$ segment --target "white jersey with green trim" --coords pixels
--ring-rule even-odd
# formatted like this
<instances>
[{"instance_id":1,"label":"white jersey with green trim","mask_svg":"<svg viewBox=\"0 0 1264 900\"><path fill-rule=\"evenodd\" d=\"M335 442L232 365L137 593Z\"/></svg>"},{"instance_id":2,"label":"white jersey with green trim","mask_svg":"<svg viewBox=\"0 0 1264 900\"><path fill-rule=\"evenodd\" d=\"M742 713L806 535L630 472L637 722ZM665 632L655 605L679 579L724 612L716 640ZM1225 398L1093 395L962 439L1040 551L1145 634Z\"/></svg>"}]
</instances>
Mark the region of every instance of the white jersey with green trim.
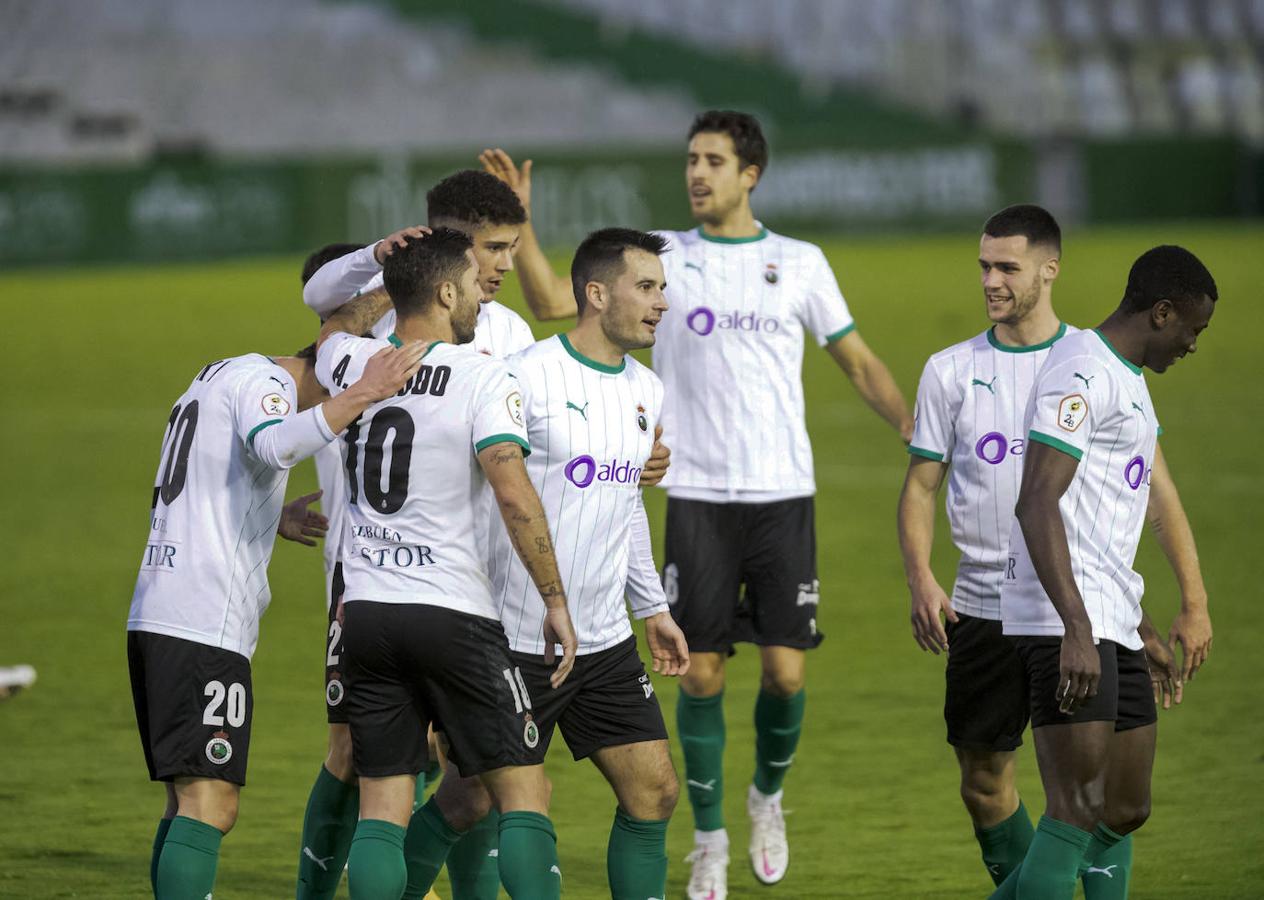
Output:
<instances>
[{"instance_id":1,"label":"white jersey with green trim","mask_svg":"<svg viewBox=\"0 0 1264 900\"><path fill-rule=\"evenodd\" d=\"M1058 503L1068 542L1072 572L1097 640L1109 640L1137 651L1143 646L1138 634L1144 581L1132 568L1145 517L1159 427L1142 371L1115 350L1097 329L1068 336L1055 345L1036 380L1024 417L1028 440L1045 444L1078 460L1075 476ZM1009 560L1001 595L1003 632L1018 635L1063 635L1064 627L1035 570L1016 518L1011 524Z\"/></svg>"},{"instance_id":2,"label":"white jersey with green trim","mask_svg":"<svg viewBox=\"0 0 1264 900\"><path fill-rule=\"evenodd\" d=\"M658 232L670 242L663 256L669 307L658 328L652 364L665 385L664 439L672 449L672 464L663 483L669 495L716 502L744 499L751 493L775 493L778 500L815 493L812 451L806 429L801 369L806 330L823 346L853 330L854 321L823 252L818 246L770 232L761 226L758 236L742 239L713 239L697 229L685 232Z\"/></svg>"},{"instance_id":3,"label":"white jersey with green trim","mask_svg":"<svg viewBox=\"0 0 1264 900\"><path fill-rule=\"evenodd\" d=\"M344 434L348 488L347 525L342 555L346 603L362 600L435 605L487 618L498 619L477 528L479 503L487 481L475 455L487 446L510 441L529 451L518 385L505 363L467 347L435 342L427 352L418 371L396 397L371 405ZM333 395L357 381L369 357L399 339L377 340L340 334L329 338L318 351L316 377Z\"/></svg>"},{"instance_id":4,"label":"white jersey with green trim","mask_svg":"<svg viewBox=\"0 0 1264 900\"><path fill-rule=\"evenodd\" d=\"M320 451L315 458L318 483L322 491L321 507L330 520L328 536L323 550L328 590L333 567L341 557L341 536L346 532L347 482L344 474L345 456L345 443L339 441ZM485 355L502 358L531 346L535 342L530 327L521 316L496 301L488 301L480 305L472 348ZM395 313L392 309L372 328L372 334L384 338L395 330Z\"/></svg>"},{"instance_id":5,"label":"white jersey with green trim","mask_svg":"<svg viewBox=\"0 0 1264 900\"><path fill-rule=\"evenodd\" d=\"M1050 340L1021 348L1000 343L993 328L930 356L920 379L914 413L914 430L908 453L949 464L946 506L953 542L961 553L952 594L952 607L959 613L992 620L1001 619L1000 593L1008 557L1010 527L1021 478L1026 434L1023 421L1034 380L1055 342L1079 330L1062 324Z\"/></svg>"},{"instance_id":6,"label":"white jersey with green trim","mask_svg":"<svg viewBox=\"0 0 1264 900\"><path fill-rule=\"evenodd\" d=\"M253 354L211 362L201 370L173 407L165 429L151 509L151 527L129 613L127 629L162 634L252 656L258 640L259 621L271 600L267 572L283 503L289 470L268 465L254 451L254 442L262 430L297 416L297 390L291 375L266 356Z\"/></svg>"},{"instance_id":7,"label":"white jersey with green trim","mask_svg":"<svg viewBox=\"0 0 1264 900\"><path fill-rule=\"evenodd\" d=\"M507 360L520 381L532 453L526 466L543 504L581 655L617 645L632 635L625 598L631 602L634 616L641 618L669 609L657 575L647 539L639 549L633 540L638 528L649 537L638 478L650 453L663 399L663 385L652 371L628 356L617 366L603 365L580 354L563 334L540 342ZM545 606L527 570L518 557L498 516L489 521L489 571L510 645L516 652L543 654L542 628Z\"/></svg>"}]
</instances>

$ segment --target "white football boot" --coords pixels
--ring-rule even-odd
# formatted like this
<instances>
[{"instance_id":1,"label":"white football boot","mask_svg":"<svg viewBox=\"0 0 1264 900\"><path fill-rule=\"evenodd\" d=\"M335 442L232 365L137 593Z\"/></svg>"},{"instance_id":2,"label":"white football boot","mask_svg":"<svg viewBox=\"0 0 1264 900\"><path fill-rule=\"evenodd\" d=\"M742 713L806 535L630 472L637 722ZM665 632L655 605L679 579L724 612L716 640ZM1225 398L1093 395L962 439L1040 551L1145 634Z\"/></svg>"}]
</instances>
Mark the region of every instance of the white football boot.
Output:
<instances>
[{"instance_id":1,"label":"white football boot","mask_svg":"<svg viewBox=\"0 0 1264 900\"><path fill-rule=\"evenodd\" d=\"M715 842L696 842L694 849L684 860L692 864L691 875L687 888L688 900L727 900L727 869L729 861L727 843Z\"/></svg>"},{"instance_id":2,"label":"white football boot","mask_svg":"<svg viewBox=\"0 0 1264 900\"><path fill-rule=\"evenodd\" d=\"M789 865L789 850L786 837L784 814L781 807L781 790L770 797L763 795L753 785L749 789L747 807L751 822L749 853L752 868L757 879L764 884L775 884L784 878Z\"/></svg>"}]
</instances>

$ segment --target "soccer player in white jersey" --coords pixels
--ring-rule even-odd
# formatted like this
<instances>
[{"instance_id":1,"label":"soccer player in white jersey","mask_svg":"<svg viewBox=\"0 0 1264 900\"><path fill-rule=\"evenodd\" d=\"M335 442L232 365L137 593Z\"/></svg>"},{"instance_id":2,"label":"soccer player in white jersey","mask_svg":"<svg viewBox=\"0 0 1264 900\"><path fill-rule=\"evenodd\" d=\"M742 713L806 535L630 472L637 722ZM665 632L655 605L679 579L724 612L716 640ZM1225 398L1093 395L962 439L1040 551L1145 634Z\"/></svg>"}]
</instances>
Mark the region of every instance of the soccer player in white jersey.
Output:
<instances>
[{"instance_id":1,"label":"soccer player in white jersey","mask_svg":"<svg viewBox=\"0 0 1264 900\"><path fill-rule=\"evenodd\" d=\"M1026 675L1010 639L1003 637L1000 619L1000 592L1008 556L1009 529L1018 492L1025 439L1022 422L1033 380L1057 340L1079 330L1060 323L1052 305L1052 288L1061 266L1061 234L1055 219L1041 207L1020 204L997 212L984 225L978 255L987 316L994 323L983 333L934 354L926 364L919 387L908 472L899 504L899 532L910 591L913 637L925 651L948 651L944 716L960 770L960 788L988 873L997 885L1021 862L1034 830L1014 784L1015 754L1029 717ZM1211 640L1205 594L1188 525L1166 468L1156 455L1149 515L1171 525L1156 530L1183 587L1183 613L1173 625L1173 636L1187 645ZM953 539L961 554L950 601L930 569L936 495L946 475L949 480L947 508ZM1173 657L1161 640L1146 647L1156 666L1171 667ZM1086 879L1090 898L1100 897Z\"/></svg>"},{"instance_id":2,"label":"soccer player in white jersey","mask_svg":"<svg viewBox=\"0 0 1264 900\"><path fill-rule=\"evenodd\" d=\"M258 639L259 620L271 601L266 572L276 534L308 544L323 531L324 518L306 510L314 494L282 507L289 468L327 444L371 403L394 394L417 368L425 347L417 346L376 356L344 394L325 403L310 361L253 354L207 363L177 401L168 418L153 495L150 532L128 616L128 660L137 722L151 779L166 782L167 808L155 836L150 877L156 897L206 897L212 892L220 842L236 821L238 794L245 781L253 708L250 661Z\"/></svg>"},{"instance_id":3,"label":"soccer player in white jersey","mask_svg":"<svg viewBox=\"0 0 1264 900\"><path fill-rule=\"evenodd\" d=\"M406 885L404 834L412 814L415 778L427 760L426 728L431 721L447 739L450 760L467 774L481 776L500 809L500 878L512 896L555 897L561 894L555 835L547 817L548 783L530 752L536 730L518 671L512 663L480 549L478 509L485 484L490 483L503 520L546 608L541 624L550 664L555 644L562 644L563 660L550 675L551 686L562 685L574 662L575 638L544 514L522 459L529 452L519 387L503 362L461 346L473 338L481 293L471 239L462 232L440 227L431 235L409 240L387 258L383 281L398 315L391 341L425 339L430 346L416 375L398 396L373 406L346 431L350 526L343 549L346 706L360 791L360 815L349 857L349 885L352 898L400 897ZM318 378L335 394L384 341L331 332L343 313L327 321L317 359Z\"/></svg>"},{"instance_id":4,"label":"soccer player in white jersey","mask_svg":"<svg viewBox=\"0 0 1264 900\"><path fill-rule=\"evenodd\" d=\"M1103 868L1101 859L1148 818L1156 732L1156 708L1139 628L1149 629L1141 611L1142 579L1132 567L1147 508L1160 428L1142 372L1143 366L1159 374L1196 347L1197 336L1208 326L1218 293L1212 276L1190 251L1170 245L1147 251L1133 264L1121 304L1098 328L1065 337L1053 347L1032 388L1023 422L1027 442L1001 597L1004 634L1013 636L1029 682L1033 739L1048 803L1023 861L993 896L1071 899L1079 873Z\"/></svg>"},{"instance_id":5,"label":"soccer player in white jersey","mask_svg":"<svg viewBox=\"0 0 1264 900\"><path fill-rule=\"evenodd\" d=\"M741 112L711 111L698 115L690 130L685 178L696 229L662 233L671 243L663 258L672 312L659 328L652 361L665 386L664 434L675 450L673 465L663 483L668 492L664 580L674 616L689 640L692 667L682 680L676 720L686 763L686 783L696 825L690 897L718 900L726 895L729 840L722 816L725 660L739 640L753 642L760 648L762 676L756 707L756 768L747 796L751 827L749 858L756 878L767 885L783 879L789 863L780 791L797 747L805 706L805 651L820 644L813 498L815 487L812 454L805 426L801 366L806 331L836 360L863 398L907 442L913 417L886 367L861 338L824 254L818 247L771 232L753 217L750 198L768 164L768 148L756 119ZM540 318L574 314L572 286L552 273L527 223L516 260L527 300ZM529 210L530 163L519 169L503 151L485 151L483 165L516 188Z\"/></svg>"},{"instance_id":6,"label":"soccer player in white jersey","mask_svg":"<svg viewBox=\"0 0 1264 900\"><path fill-rule=\"evenodd\" d=\"M683 634L673 620L654 565L639 483L662 405L663 387L653 372L626 354L652 345L666 306L661 254L666 242L659 236L612 227L591 234L577 249L571 270L576 297L584 297L576 328L538 343L508 359L521 386L532 453L526 465L544 505L580 643L575 670L563 688L550 690L546 645L540 634L542 607L528 572L514 554L507 531L493 521L489 530L489 575L538 730L531 741L535 758L543 763L555 726L559 727L575 760L591 758L613 788L618 803L608 845L607 862L611 896L623 900L665 896L667 864L665 846L667 825L678 795L662 713L637 649L626 607L629 600L634 617L644 620L655 671L674 676L688 670L688 653ZM419 897L439 870L446 847L458 838L451 811L471 804L471 779L454 780L451 771L425 808L431 865L425 879L410 881L409 892Z\"/></svg>"}]
</instances>

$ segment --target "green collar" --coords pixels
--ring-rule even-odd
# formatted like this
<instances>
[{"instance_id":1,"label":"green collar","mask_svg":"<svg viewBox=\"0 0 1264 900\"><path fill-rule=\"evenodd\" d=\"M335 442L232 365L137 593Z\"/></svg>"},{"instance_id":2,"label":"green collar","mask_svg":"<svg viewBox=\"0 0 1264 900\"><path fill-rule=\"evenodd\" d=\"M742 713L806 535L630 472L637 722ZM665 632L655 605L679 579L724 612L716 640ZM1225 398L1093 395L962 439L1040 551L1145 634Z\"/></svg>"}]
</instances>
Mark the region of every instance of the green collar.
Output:
<instances>
[{"instance_id":1,"label":"green collar","mask_svg":"<svg viewBox=\"0 0 1264 900\"><path fill-rule=\"evenodd\" d=\"M997 350L1008 353L1027 353L1047 349L1066 334L1067 327L1065 323L1060 323L1058 330L1051 338L1038 344L1029 346L1012 346L1001 343L995 336L995 326L987 330L987 338L990 345Z\"/></svg>"},{"instance_id":2,"label":"green collar","mask_svg":"<svg viewBox=\"0 0 1264 900\"><path fill-rule=\"evenodd\" d=\"M1142 369L1135 365L1121 354L1098 328L1094 328L1093 330L1105 345L1134 375L1142 375Z\"/></svg>"},{"instance_id":3,"label":"green collar","mask_svg":"<svg viewBox=\"0 0 1264 900\"><path fill-rule=\"evenodd\" d=\"M580 363L604 374L618 374L624 371L626 364L626 358L620 360L618 366L611 366L600 363L585 356L576 350L565 333L559 333L558 337L562 345L571 357Z\"/></svg>"},{"instance_id":4,"label":"green collar","mask_svg":"<svg viewBox=\"0 0 1264 900\"><path fill-rule=\"evenodd\" d=\"M402 347L403 346L402 342L393 331L387 338L388 342L397 348ZM429 345L421 358L424 359L435 347L445 342L440 340L436 340Z\"/></svg>"},{"instance_id":5,"label":"green collar","mask_svg":"<svg viewBox=\"0 0 1264 900\"><path fill-rule=\"evenodd\" d=\"M735 238L715 236L708 234L701 225L696 229L699 236L705 241L722 244L741 244L757 242L766 238L769 233L765 226L760 225L760 230L758 234L753 236Z\"/></svg>"}]
</instances>

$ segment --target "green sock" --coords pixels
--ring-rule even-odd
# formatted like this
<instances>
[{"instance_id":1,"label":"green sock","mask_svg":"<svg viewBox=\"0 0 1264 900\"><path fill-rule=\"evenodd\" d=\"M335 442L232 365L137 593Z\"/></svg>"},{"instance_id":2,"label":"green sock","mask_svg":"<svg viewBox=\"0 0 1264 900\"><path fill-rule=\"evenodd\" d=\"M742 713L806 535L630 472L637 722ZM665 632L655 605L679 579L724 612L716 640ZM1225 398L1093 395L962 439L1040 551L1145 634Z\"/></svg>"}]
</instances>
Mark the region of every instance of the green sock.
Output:
<instances>
[{"instance_id":1,"label":"green sock","mask_svg":"<svg viewBox=\"0 0 1264 900\"><path fill-rule=\"evenodd\" d=\"M696 829L702 831L714 831L724 828L722 803L723 781L723 757L725 742L725 730L722 693L709 697L693 697L682 690L679 695L676 713L679 738L685 762L686 783Z\"/></svg>"},{"instance_id":2,"label":"green sock","mask_svg":"<svg viewBox=\"0 0 1264 900\"><path fill-rule=\"evenodd\" d=\"M1132 837L1119 835L1100 822L1094 830L1091 842L1081 868L1081 877L1086 900L1125 900L1128 895L1132 857Z\"/></svg>"},{"instance_id":3,"label":"green sock","mask_svg":"<svg viewBox=\"0 0 1264 900\"><path fill-rule=\"evenodd\" d=\"M558 900L561 895L561 872L558 862L555 831L548 817L537 813L521 811L505 812L500 815L498 864L500 879L509 895L516 900Z\"/></svg>"},{"instance_id":4,"label":"green sock","mask_svg":"<svg viewBox=\"0 0 1264 900\"><path fill-rule=\"evenodd\" d=\"M358 786L340 781L323 764L309 795L303 824L296 894L297 900L332 900L337 890L348 855L358 816L359 800Z\"/></svg>"},{"instance_id":5,"label":"green sock","mask_svg":"<svg viewBox=\"0 0 1264 900\"><path fill-rule=\"evenodd\" d=\"M668 861L666 853L666 837L668 820L643 820L631 817L619 807L615 814L607 851L608 879L612 900L645 900L650 897L661 898L666 897L666 882Z\"/></svg>"},{"instance_id":6,"label":"green sock","mask_svg":"<svg viewBox=\"0 0 1264 900\"><path fill-rule=\"evenodd\" d=\"M164 900L203 900L213 892L220 845L224 834L209 824L183 816L176 816L170 824L158 864L156 896Z\"/></svg>"},{"instance_id":7,"label":"green sock","mask_svg":"<svg viewBox=\"0 0 1264 900\"><path fill-rule=\"evenodd\" d=\"M1092 838L1091 833L1043 815L1018 874L1017 895L1027 900L1070 900L1074 897L1079 867Z\"/></svg>"},{"instance_id":8,"label":"green sock","mask_svg":"<svg viewBox=\"0 0 1264 900\"><path fill-rule=\"evenodd\" d=\"M766 795L772 795L780 790L786 774L792 762L801 732L806 696L803 689L788 698L775 695L760 689L755 706L756 752L756 767L753 781L757 790Z\"/></svg>"},{"instance_id":9,"label":"green sock","mask_svg":"<svg viewBox=\"0 0 1264 900\"><path fill-rule=\"evenodd\" d=\"M448 855L447 864L452 900L496 900L500 887L498 864L499 813L493 808L490 813L463 835L452 848Z\"/></svg>"},{"instance_id":10,"label":"green sock","mask_svg":"<svg viewBox=\"0 0 1264 900\"><path fill-rule=\"evenodd\" d=\"M1021 865L1034 833L1027 810L1020 799L1017 809L1009 818L994 826L985 829L975 828L975 836L981 849L983 862L995 885L1000 886L1010 873Z\"/></svg>"},{"instance_id":11,"label":"green sock","mask_svg":"<svg viewBox=\"0 0 1264 900\"><path fill-rule=\"evenodd\" d=\"M407 875L403 849L405 829L390 822L379 820L361 819L356 827L349 854L348 885L351 900L378 900L401 897L405 888Z\"/></svg>"},{"instance_id":12,"label":"green sock","mask_svg":"<svg viewBox=\"0 0 1264 900\"><path fill-rule=\"evenodd\" d=\"M157 896L157 878L159 861L167 834L173 819L161 818L158 824L154 839L151 857L150 875L152 892Z\"/></svg>"},{"instance_id":13,"label":"green sock","mask_svg":"<svg viewBox=\"0 0 1264 900\"><path fill-rule=\"evenodd\" d=\"M448 824L433 797L413 812L404 841L404 853L407 869L407 883L403 895L404 900L421 900L430 888L444 864L449 852L462 835Z\"/></svg>"}]
</instances>

